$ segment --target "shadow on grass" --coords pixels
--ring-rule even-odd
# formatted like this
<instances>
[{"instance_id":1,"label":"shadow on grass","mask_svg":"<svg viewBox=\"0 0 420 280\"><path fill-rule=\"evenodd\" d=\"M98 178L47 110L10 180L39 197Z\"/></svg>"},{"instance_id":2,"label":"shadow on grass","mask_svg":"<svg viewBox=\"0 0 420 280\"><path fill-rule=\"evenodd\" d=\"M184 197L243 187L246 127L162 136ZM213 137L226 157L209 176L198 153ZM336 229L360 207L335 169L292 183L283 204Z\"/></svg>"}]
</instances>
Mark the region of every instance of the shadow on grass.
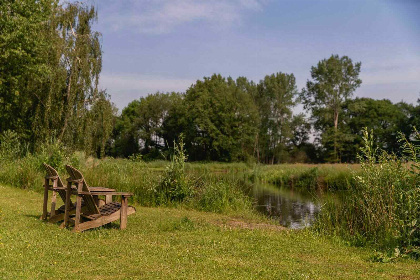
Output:
<instances>
[{"instance_id":1,"label":"shadow on grass","mask_svg":"<svg viewBox=\"0 0 420 280\"><path fill-rule=\"evenodd\" d=\"M88 232L100 230L105 230L120 229L120 227L119 223L114 223L112 222L105 225L101 226L100 227L87 230L84 232ZM48 220L40 220L41 214L35 215L37 214L25 214L24 216L31 219L37 220L40 222L50 223L48 221ZM58 226L59 226L64 222L62 221L58 221L50 224L54 224ZM72 229L72 226L70 226L69 229Z\"/></svg>"},{"instance_id":2,"label":"shadow on grass","mask_svg":"<svg viewBox=\"0 0 420 280\"><path fill-rule=\"evenodd\" d=\"M32 218L38 220L40 220L41 222L40 216L41 218L42 214L36 214L38 215L30 214L26 214L23 216L29 217L27 218Z\"/></svg>"}]
</instances>

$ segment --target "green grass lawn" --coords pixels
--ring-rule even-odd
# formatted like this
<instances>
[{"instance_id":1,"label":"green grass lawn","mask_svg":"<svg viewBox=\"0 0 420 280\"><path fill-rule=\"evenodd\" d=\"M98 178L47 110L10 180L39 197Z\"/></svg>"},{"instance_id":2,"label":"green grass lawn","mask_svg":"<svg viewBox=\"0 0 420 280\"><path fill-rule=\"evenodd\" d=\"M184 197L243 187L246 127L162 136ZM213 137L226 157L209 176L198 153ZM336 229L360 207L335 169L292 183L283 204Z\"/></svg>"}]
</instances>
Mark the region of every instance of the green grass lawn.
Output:
<instances>
[{"instance_id":1,"label":"green grass lawn","mask_svg":"<svg viewBox=\"0 0 420 280\"><path fill-rule=\"evenodd\" d=\"M2 196L0 203L0 279L257 279L420 279L420 263L407 259L401 259L394 263L376 263L369 260L373 253L370 249L349 247L337 241L317 236L308 230L300 231L283 230L279 227L259 225L249 221L242 221L225 216L181 209L136 207L138 212L128 218L128 230L120 231L117 224L77 234L65 229L59 229L58 225L46 223L39 220L42 207L42 194L3 185L0 189Z\"/></svg>"}]
</instances>

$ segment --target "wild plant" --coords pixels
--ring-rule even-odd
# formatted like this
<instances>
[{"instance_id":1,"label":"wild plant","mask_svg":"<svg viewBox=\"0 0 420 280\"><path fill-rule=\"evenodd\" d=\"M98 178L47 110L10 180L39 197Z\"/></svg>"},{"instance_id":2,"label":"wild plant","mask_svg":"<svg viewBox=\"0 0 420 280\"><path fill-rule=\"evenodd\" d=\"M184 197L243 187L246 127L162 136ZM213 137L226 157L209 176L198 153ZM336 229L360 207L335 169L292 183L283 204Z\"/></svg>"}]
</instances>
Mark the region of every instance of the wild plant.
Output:
<instances>
[{"instance_id":1,"label":"wild plant","mask_svg":"<svg viewBox=\"0 0 420 280\"><path fill-rule=\"evenodd\" d=\"M364 146L360 150L359 159L361 166L359 171L353 174L354 184L348 188L339 203L329 202L324 206L317 224L318 229L329 232L334 232L348 239L354 244L364 245L370 244L376 247L395 251L395 248L404 253L409 253L414 256L419 257L420 241L419 223L420 213L420 191L418 169L418 155L419 147L403 138L400 138L404 151L409 153L410 162L406 162L404 158L398 157L394 154L389 154L379 149L375 148L373 132L368 132L366 128L363 133Z\"/></svg>"},{"instance_id":2,"label":"wild plant","mask_svg":"<svg viewBox=\"0 0 420 280\"><path fill-rule=\"evenodd\" d=\"M174 152L171 158L170 162L166 167L160 183L155 187L156 201L157 204L166 204L169 202L181 202L185 199L193 194L193 190L192 185L189 179L186 174L185 169L185 163L187 159L187 156L185 152L184 143L182 137L180 137L179 143L174 142Z\"/></svg>"},{"instance_id":3,"label":"wild plant","mask_svg":"<svg viewBox=\"0 0 420 280\"><path fill-rule=\"evenodd\" d=\"M9 130L3 132L0 136L0 159L9 160L15 159L21 156L22 156L22 147L17 133L13 131Z\"/></svg>"}]
</instances>

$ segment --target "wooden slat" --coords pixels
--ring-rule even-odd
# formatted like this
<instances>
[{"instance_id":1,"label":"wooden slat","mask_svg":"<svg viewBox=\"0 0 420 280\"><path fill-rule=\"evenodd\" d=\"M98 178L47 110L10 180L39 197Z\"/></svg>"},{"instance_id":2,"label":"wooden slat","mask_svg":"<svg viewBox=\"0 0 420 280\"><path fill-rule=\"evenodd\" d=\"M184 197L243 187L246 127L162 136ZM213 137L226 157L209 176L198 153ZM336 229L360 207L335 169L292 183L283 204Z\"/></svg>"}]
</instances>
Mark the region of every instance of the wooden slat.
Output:
<instances>
[{"instance_id":1,"label":"wooden slat","mask_svg":"<svg viewBox=\"0 0 420 280\"><path fill-rule=\"evenodd\" d=\"M106 195L125 196L130 197L128 196L133 196L133 194L128 192L111 192L95 191L91 191L87 192L85 191L81 191L83 192L79 192L79 194L88 195L88 194L95 195Z\"/></svg>"},{"instance_id":2,"label":"wooden slat","mask_svg":"<svg viewBox=\"0 0 420 280\"><path fill-rule=\"evenodd\" d=\"M89 190L92 191L97 191L112 192L116 190L114 189L102 187L89 187Z\"/></svg>"}]
</instances>

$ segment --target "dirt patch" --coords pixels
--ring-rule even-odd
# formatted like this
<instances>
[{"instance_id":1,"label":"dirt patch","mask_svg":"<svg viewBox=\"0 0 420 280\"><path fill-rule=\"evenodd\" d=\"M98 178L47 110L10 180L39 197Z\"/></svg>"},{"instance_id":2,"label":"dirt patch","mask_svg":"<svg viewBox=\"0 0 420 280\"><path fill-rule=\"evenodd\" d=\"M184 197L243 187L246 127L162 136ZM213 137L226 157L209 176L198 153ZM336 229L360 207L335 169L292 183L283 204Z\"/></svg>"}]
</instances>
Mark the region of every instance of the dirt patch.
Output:
<instances>
[{"instance_id":1,"label":"dirt patch","mask_svg":"<svg viewBox=\"0 0 420 280\"><path fill-rule=\"evenodd\" d=\"M263 223L258 223L248 222L234 219L231 219L227 220L222 220L214 221L216 225L220 226L224 228L231 229L235 228L246 229L254 230L255 229L266 229L278 231L286 230L287 228L283 227L283 226L271 224Z\"/></svg>"}]
</instances>

